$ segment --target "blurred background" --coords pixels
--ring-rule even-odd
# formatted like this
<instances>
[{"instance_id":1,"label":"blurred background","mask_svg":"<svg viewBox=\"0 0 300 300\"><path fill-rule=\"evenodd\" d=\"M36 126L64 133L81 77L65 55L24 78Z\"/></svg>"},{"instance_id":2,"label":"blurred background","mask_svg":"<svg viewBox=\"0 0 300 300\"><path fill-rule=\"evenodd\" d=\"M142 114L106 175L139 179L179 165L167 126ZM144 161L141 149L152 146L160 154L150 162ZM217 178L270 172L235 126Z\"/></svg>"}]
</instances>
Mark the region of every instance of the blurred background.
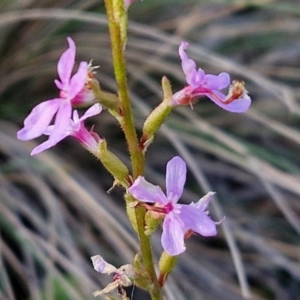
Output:
<instances>
[{"instance_id":1,"label":"blurred background","mask_svg":"<svg viewBox=\"0 0 300 300\"><path fill-rule=\"evenodd\" d=\"M165 293L168 300L300 299L300 198L300 106L300 5L298 1L249 0L213 1L145 0L134 3L130 9L130 25L127 52L129 82L137 126L141 127L146 116L161 100L160 80L164 74L171 80L174 93L186 84L178 55L178 47L182 39L190 43L188 54L208 73L217 74L225 70L234 79L244 80L254 103L246 114L233 114L222 110L203 97L192 109L185 107L176 109L159 133L147 153L147 180L163 186L166 161L178 154L187 161L189 172L183 202L196 201L211 189L216 195L209 208L212 218L217 221L226 216L215 238L205 238L197 235L187 240L187 250L179 259L178 265L168 280ZM138 248L136 237L126 218L121 188L116 188L108 195L113 180L96 159L69 137L54 148L34 157L29 155L36 142L21 142L16 139L16 131L22 127L24 118L36 104L58 96L53 80L57 77L56 62L67 46L66 36L71 36L77 44L77 62L93 60L94 65L100 65L96 76L104 90L115 91L108 32L103 3L97 0L0 0L0 7L0 270L0 299L10 300L93 299L92 292L103 287L112 280L109 276L99 274L93 270L89 256L100 254L108 261L118 267L131 261ZM89 121L89 125L95 124L95 131L107 139L110 149L128 163L128 155L121 130L112 117L105 112ZM161 251L159 231L153 238L157 258ZM148 299L134 290L132 299Z\"/></svg>"}]
</instances>

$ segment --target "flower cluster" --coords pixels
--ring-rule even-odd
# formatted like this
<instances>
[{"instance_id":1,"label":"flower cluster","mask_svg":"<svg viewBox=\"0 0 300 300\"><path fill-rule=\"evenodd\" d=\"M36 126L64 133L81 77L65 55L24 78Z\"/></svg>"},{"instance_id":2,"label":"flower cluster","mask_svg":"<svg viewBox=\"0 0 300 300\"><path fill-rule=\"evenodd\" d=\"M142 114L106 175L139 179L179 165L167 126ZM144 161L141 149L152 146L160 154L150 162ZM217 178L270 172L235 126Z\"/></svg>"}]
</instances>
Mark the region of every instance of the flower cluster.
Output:
<instances>
[{"instance_id":1,"label":"flower cluster","mask_svg":"<svg viewBox=\"0 0 300 300\"><path fill-rule=\"evenodd\" d=\"M216 223L210 219L205 210L214 193L210 192L197 202L189 205L181 204L177 203L182 194L186 178L186 163L179 157L175 157L168 162L166 172L166 194L164 194L161 188L146 181L144 177L140 176L135 180L133 184L128 190L135 198L141 202L154 204L154 206L146 206L151 211L165 215L163 223L163 231L161 239L162 245L165 251L172 256L178 255L185 251L184 238L190 235L190 231L198 233L204 236L212 236L216 235Z\"/></svg>"},{"instance_id":2,"label":"flower cluster","mask_svg":"<svg viewBox=\"0 0 300 300\"><path fill-rule=\"evenodd\" d=\"M182 63L182 68L185 75L188 86L187 86L173 95L171 102L173 106L192 104L193 101L200 96L206 96L220 107L228 111L238 113L245 112L250 107L251 99L248 95L243 82L234 81L231 87L230 87L228 95L224 95L220 90L227 88L230 84L230 77L228 73L223 72L218 75L205 74L204 70L200 69L196 70L196 64L193 60L189 58L185 52L189 45L188 43L183 41L179 48L179 53Z\"/></svg>"},{"instance_id":3,"label":"flower cluster","mask_svg":"<svg viewBox=\"0 0 300 300\"><path fill-rule=\"evenodd\" d=\"M60 80L55 80L55 84L59 90L59 97L41 103L34 107L31 112L24 121L24 127L16 133L19 140L30 140L38 137L44 134L49 136L48 140L33 149L31 155L37 154L55 145L67 136L71 135L78 139L86 147L92 152L96 151L95 144L99 138L93 134L89 133L85 128L83 122L85 119L101 112L101 106L98 104L92 107L79 119L77 111L74 111L72 120L72 106L91 102L94 98L93 94L88 85L90 76L89 64L86 62L81 62L77 72L71 76L75 61L76 47L74 41L69 37L67 37L69 47L61 56L57 65L57 69ZM53 125L50 124L56 114L55 120Z\"/></svg>"},{"instance_id":4,"label":"flower cluster","mask_svg":"<svg viewBox=\"0 0 300 300\"><path fill-rule=\"evenodd\" d=\"M126 198L128 211L133 210L135 214L132 223L135 228L138 212L141 211L146 225L148 220L153 221L154 229L162 222L162 230L161 243L164 251L161 257L168 256L166 260L161 259L159 266L161 273L157 284L161 288L172 268L172 259L185 251L185 239L196 233L205 236L213 236L217 235L216 224L208 215L207 207L214 194L210 192L195 203L185 204L178 203L184 188L187 170L185 162L178 156L174 157L167 163L166 172L166 194L161 188L150 183L142 176L138 176L134 181L127 167L119 158L107 149L106 141L98 136L95 132L87 130L84 124L86 119L101 113L102 105L123 125L125 115L121 105L124 100L113 94L101 91L99 83L93 77L93 68L85 61L80 62L77 72L72 76L73 67L75 63L76 47L74 42L71 38L67 38L69 47L61 56L57 65L59 80L55 80L55 84L59 91L59 96L36 105L24 121L24 127L18 131L17 136L19 140L30 140L43 135L49 136L47 140L33 149L31 155L37 154L52 147L66 137L71 136L78 140L84 147L96 156L115 179L115 184L121 184L126 190ZM173 94L169 81L165 79L162 84L164 95L163 101L148 117L144 124L141 142L135 145L141 157L141 163L144 163L142 153L151 142L155 134L175 106L190 105L200 96L206 96L220 107L228 111L238 113L245 112L251 104L251 99L248 95L243 82L234 81L230 87L230 76L224 72L217 75L206 74L202 69L196 69L196 63L188 57L185 51L188 47L188 43L182 42L179 48L179 55L181 59L183 71L188 85L181 90ZM137 284L139 275L134 279L133 265L125 265L118 268L108 264L101 256L97 255L92 257L93 264L96 271L107 274L114 273L113 282L102 290L94 293L95 296L107 294L116 289L123 299L127 299L123 286ZM74 106L83 104L89 107L80 118L77 110L73 110ZM139 237L148 237L151 233L146 227L144 231L139 230ZM136 209L132 202L133 197L137 200L135 204L146 208L147 213L145 218L145 211ZM145 285L150 287L154 281L146 276ZM123 0L126 8L135 0ZM141 258L142 263L134 264L135 271L138 264L142 266L147 259ZM128 128L121 126L128 138ZM148 275L156 271L154 269L145 271ZM227 95L223 94L222 90L229 87ZM132 118L129 112L126 117Z\"/></svg>"}]
</instances>

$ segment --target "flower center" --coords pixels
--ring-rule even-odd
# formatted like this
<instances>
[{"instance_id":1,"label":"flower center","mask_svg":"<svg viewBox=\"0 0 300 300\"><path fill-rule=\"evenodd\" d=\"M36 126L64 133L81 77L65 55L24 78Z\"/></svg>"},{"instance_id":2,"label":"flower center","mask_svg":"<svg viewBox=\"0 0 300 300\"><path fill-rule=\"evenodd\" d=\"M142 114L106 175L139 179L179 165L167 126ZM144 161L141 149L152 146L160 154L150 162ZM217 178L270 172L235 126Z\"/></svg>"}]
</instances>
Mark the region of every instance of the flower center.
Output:
<instances>
[{"instance_id":1,"label":"flower center","mask_svg":"<svg viewBox=\"0 0 300 300\"><path fill-rule=\"evenodd\" d=\"M173 203L171 202L168 203L163 207L164 211L164 213L168 214L169 213L174 209Z\"/></svg>"},{"instance_id":2,"label":"flower center","mask_svg":"<svg viewBox=\"0 0 300 300\"><path fill-rule=\"evenodd\" d=\"M167 214L174 210L174 206L172 202L170 200L165 206L161 207L162 206L157 206L146 204L142 204L147 210L161 214Z\"/></svg>"},{"instance_id":3,"label":"flower center","mask_svg":"<svg viewBox=\"0 0 300 300\"><path fill-rule=\"evenodd\" d=\"M61 90L59 94L59 97L62 99L68 99L68 93L66 91L62 90Z\"/></svg>"},{"instance_id":4,"label":"flower center","mask_svg":"<svg viewBox=\"0 0 300 300\"><path fill-rule=\"evenodd\" d=\"M228 104L232 102L233 101L245 96L247 92L246 92L245 88L245 84L244 82L235 80L232 85L231 85L227 96L223 103Z\"/></svg>"}]
</instances>

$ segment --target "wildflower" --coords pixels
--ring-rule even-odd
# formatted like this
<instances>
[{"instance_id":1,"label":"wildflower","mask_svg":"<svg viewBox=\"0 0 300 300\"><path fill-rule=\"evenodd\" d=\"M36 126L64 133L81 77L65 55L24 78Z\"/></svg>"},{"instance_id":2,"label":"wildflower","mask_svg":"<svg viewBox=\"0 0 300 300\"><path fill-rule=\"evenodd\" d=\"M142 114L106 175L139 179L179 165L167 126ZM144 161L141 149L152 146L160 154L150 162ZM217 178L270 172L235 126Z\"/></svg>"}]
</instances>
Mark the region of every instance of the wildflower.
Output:
<instances>
[{"instance_id":1,"label":"wildflower","mask_svg":"<svg viewBox=\"0 0 300 300\"><path fill-rule=\"evenodd\" d=\"M102 108L100 104L94 104L85 112L80 119L77 110L74 110L73 115L73 119L69 119L69 124L56 140L54 141L49 138L49 139L36 147L32 150L31 155L35 155L55 145L66 137L71 136L75 137L85 148L97 156L98 148L99 143L101 139L96 133L90 132L85 128L84 124L84 120L88 118L98 114L101 112ZM50 125L45 129L44 134L51 136L53 134L53 130L55 130L55 125Z\"/></svg>"},{"instance_id":2,"label":"wildflower","mask_svg":"<svg viewBox=\"0 0 300 300\"><path fill-rule=\"evenodd\" d=\"M69 124L72 112L72 105L88 102L91 100L92 95L90 90L85 88L86 81L89 80L89 68L87 62L81 62L77 72L71 77L72 70L75 62L75 55L76 49L74 41L68 37L69 48L61 55L57 65L57 69L60 80L55 80L55 84L60 91L59 98L48 100L37 105L31 112L24 121L24 126L17 134L17 138L21 140L30 140L42 135L51 122L56 113L56 117L54 123L54 127L47 143L54 145L60 140L61 140Z\"/></svg>"},{"instance_id":3,"label":"wildflower","mask_svg":"<svg viewBox=\"0 0 300 300\"><path fill-rule=\"evenodd\" d=\"M189 44L186 42L182 42L179 48L179 53L182 63L182 68L185 75L188 86L173 95L171 102L173 106L190 104L191 106L193 100L198 97L204 95L211 99L215 104L228 111L238 113L245 112L249 107L251 103L251 98L248 96L246 91L242 82L234 82L227 96L219 91L228 87L230 83L230 78L229 73L223 72L218 75L205 74L204 70L200 69L196 70L196 64L193 60L189 58L185 52Z\"/></svg>"},{"instance_id":4,"label":"wildflower","mask_svg":"<svg viewBox=\"0 0 300 300\"><path fill-rule=\"evenodd\" d=\"M163 223L163 231L161 239L162 245L165 251L170 255L175 256L185 251L184 240L187 233L196 232L204 236L212 236L216 235L216 224L210 218L205 211L213 193L209 193L197 202L189 205L181 204L176 204L182 194L186 178L186 163L178 156L170 160L167 165L166 176L166 196L163 192L160 187L154 185L145 180L141 175L135 180L133 184L128 190L138 201L149 203L153 203L154 206L143 204L147 209L156 213L164 214L165 216Z\"/></svg>"},{"instance_id":5,"label":"wildflower","mask_svg":"<svg viewBox=\"0 0 300 300\"><path fill-rule=\"evenodd\" d=\"M96 271L104 274L108 274L115 273L113 278L113 282L109 284L103 289L99 291L94 292L93 294L95 297L100 295L107 294L116 289L117 289L120 294L126 299L126 293L122 287L124 286L127 287L133 284L134 278L134 274L132 265L128 264L124 265L117 269L116 267L106 262L99 254L95 256L91 257L94 268Z\"/></svg>"}]
</instances>

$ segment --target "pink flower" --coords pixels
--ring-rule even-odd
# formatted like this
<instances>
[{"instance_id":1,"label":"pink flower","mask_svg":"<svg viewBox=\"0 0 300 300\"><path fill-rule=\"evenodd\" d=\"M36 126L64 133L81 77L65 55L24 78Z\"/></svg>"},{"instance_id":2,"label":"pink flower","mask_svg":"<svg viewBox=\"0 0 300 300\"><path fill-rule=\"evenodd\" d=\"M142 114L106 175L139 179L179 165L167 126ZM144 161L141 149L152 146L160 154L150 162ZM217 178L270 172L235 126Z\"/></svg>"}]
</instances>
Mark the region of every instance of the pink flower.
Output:
<instances>
[{"instance_id":1,"label":"pink flower","mask_svg":"<svg viewBox=\"0 0 300 300\"><path fill-rule=\"evenodd\" d=\"M196 64L193 60L189 58L185 52L189 44L183 41L179 48L179 53L182 63L182 68L185 75L188 86L173 95L171 102L173 106L191 104L194 99L204 95L211 99L215 104L228 111L238 113L245 112L249 107L251 103L251 98L248 96L246 91L242 82L235 81L231 87L227 96L219 91L228 87L230 83L230 77L228 73L223 72L218 75L205 74L205 72L201 69L196 70Z\"/></svg>"},{"instance_id":2,"label":"pink flower","mask_svg":"<svg viewBox=\"0 0 300 300\"><path fill-rule=\"evenodd\" d=\"M145 180L141 175L135 180L133 184L128 190L136 199L143 202L156 204L154 206L146 205L148 209L165 215L163 223L163 231L161 239L162 245L165 251L170 255L175 256L185 251L184 239L189 231L196 232L204 236L212 236L216 235L216 224L210 218L205 211L208 204L213 194L211 191L196 203L188 205L182 204L176 204L182 194L186 178L186 163L178 156L170 160L167 165L166 176L166 196L163 192L160 187L154 185Z\"/></svg>"},{"instance_id":3,"label":"pink flower","mask_svg":"<svg viewBox=\"0 0 300 300\"><path fill-rule=\"evenodd\" d=\"M101 104L94 104L85 112L80 119L77 110L74 110L73 115L73 120L69 118L69 123L67 127L60 135L55 144L49 139L36 147L32 150L31 155L37 154L55 145L66 137L68 136L72 136L78 140L84 147L92 153L97 156L98 150L98 145L101 139L96 133L90 132L85 128L84 124L84 120L95 115L99 114L102 110ZM53 130L55 130L55 125L50 125L45 129L44 134L50 136L53 134Z\"/></svg>"},{"instance_id":4,"label":"pink flower","mask_svg":"<svg viewBox=\"0 0 300 300\"><path fill-rule=\"evenodd\" d=\"M56 117L54 123L54 127L48 141L50 147L54 145L61 139L69 125L72 111L72 104L80 104L91 100L91 91L85 89L85 85L88 78L88 62L81 62L77 72L71 77L72 70L75 62L75 57L76 49L74 41L68 37L69 48L61 55L57 65L57 69L60 80L55 80L55 84L60 91L59 98L48 100L37 105L31 112L24 121L24 126L17 134L17 138L21 140L30 140L42 135L51 122L56 113Z\"/></svg>"}]
</instances>

